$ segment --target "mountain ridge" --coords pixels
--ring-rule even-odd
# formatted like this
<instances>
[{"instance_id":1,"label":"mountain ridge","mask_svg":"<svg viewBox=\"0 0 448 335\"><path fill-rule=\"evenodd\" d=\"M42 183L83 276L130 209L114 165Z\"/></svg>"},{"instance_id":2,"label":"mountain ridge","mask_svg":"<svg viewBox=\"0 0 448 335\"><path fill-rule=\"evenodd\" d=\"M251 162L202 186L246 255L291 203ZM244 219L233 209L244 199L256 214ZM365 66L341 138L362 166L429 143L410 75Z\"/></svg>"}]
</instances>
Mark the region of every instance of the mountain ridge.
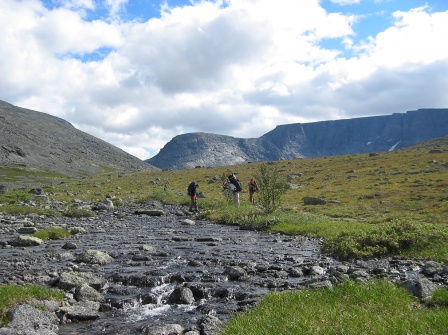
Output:
<instances>
[{"instance_id":1,"label":"mountain ridge","mask_svg":"<svg viewBox=\"0 0 448 335\"><path fill-rule=\"evenodd\" d=\"M152 170L156 168L145 162L104 141L77 129L67 121L48 114L15 106L0 99L0 167L15 167L30 168L45 171L52 171L70 176L80 176L104 172L112 170L119 172L129 172L143 170Z\"/></svg>"},{"instance_id":2,"label":"mountain ridge","mask_svg":"<svg viewBox=\"0 0 448 335\"><path fill-rule=\"evenodd\" d=\"M372 152L391 151L416 144L437 137L448 135L448 109L425 108L403 113L347 119L278 125L274 129L259 137L246 139L222 135L203 133L193 133L177 135L162 148L158 154L145 161L162 169L179 169L192 168L198 166L217 166L232 165L255 161L263 161L308 158Z\"/></svg>"}]
</instances>

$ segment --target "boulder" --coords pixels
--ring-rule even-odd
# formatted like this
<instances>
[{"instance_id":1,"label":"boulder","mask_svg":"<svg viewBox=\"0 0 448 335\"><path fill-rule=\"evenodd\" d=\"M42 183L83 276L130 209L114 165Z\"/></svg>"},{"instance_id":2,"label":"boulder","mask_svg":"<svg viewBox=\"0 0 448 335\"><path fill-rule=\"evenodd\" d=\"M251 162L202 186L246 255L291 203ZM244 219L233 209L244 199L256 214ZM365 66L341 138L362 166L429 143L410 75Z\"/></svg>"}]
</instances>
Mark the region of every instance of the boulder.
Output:
<instances>
[{"instance_id":1,"label":"boulder","mask_svg":"<svg viewBox=\"0 0 448 335\"><path fill-rule=\"evenodd\" d=\"M104 252L97 250L85 250L82 254L78 255L76 261L80 263L95 264L104 265L112 262L114 260L111 256Z\"/></svg>"},{"instance_id":2,"label":"boulder","mask_svg":"<svg viewBox=\"0 0 448 335\"><path fill-rule=\"evenodd\" d=\"M60 307L60 311L63 312L65 317L71 320L82 321L94 320L99 318L99 314L100 304L99 302L91 301L84 301L68 306Z\"/></svg>"},{"instance_id":3,"label":"boulder","mask_svg":"<svg viewBox=\"0 0 448 335\"><path fill-rule=\"evenodd\" d=\"M302 198L304 205L322 205L327 203L327 201L323 199L314 197L306 196Z\"/></svg>"},{"instance_id":4,"label":"boulder","mask_svg":"<svg viewBox=\"0 0 448 335\"><path fill-rule=\"evenodd\" d=\"M99 290L105 285L106 281L104 278L98 277L93 274L94 273L88 272L63 272L59 278L58 287L67 291L77 287L86 284L92 287L97 290Z\"/></svg>"},{"instance_id":5,"label":"boulder","mask_svg":"<svg viewBox=\"0 0 448 335\"><path fill-rule=\"evenodd\" d=\"M433 292L437 287L433 282L426 278L417 278L419 279L414 279L405 281L401 283L401 287L402 287L412 294L414 296L423 300L425 300L431 297Z\"/></svg>"},{"instance_id":6,"label":"boulder","mask_svg":"<svg viewBox=\"0 0 448 335\"><path fill-rule=\"evenodd\" d=\"M193 293L190 288L184 287L179 287L174 290L170 295L167 301L171 304L190 304L194 303L195 299L194 298Z\"/></svg>"},{"instance_id":7,"label":"boulder","mask_svg":"<svg viewBox=\"0 0 448 335\"><path fill-rule=\"evenodd\" d=\"M146 209L141 210L137 210L136 209L135 214L140 215L159 216L162 216L164 213L164 211L160 209Z\"/></svg>"},{"instance_id":8,"label":"boulder","mask_svg":"<svg viewBox=\"0 0 448 335\"><path fill-rule=\"evenodd\" d=\"M225 269L223 274L227 276L229 280L238 280L246 275L246 271L242 268L238 266L230 266L232 267L228 267Z\"/></svg>"},{"instance_id":9,"label":"boulder","mask_svg":"<svg viewBox=\"0 0 448 335\"><path fill-rule=\"evenodd\" d=\"M42 244L43 242L43 240L36 237L20 235L15 239L11 241L8 242L9 244L13 246L22 247L37 246Z\"/></svg>"},{"instance_id":10,"label":"boulder","mask_svg":"<svg viewBox=\"0 0 448 335\"><path fill-rule=\"evenodd\" d=\"M77 301L93 301L102 302L105 300L103 295L87 284L83 284L80 286L76 287L75 294L74 296Z\"/></svg>"},{"instance_id":11,"label":"boulder","mask_svg":"<svg viewBox=\"0 0 448 335\"><path fill-rule=\"evenodd\" d=\"M11 322L5 327L0 329L0 334L16 334L39 335L57 335L59 331L59 327L58 326L59 320L54 312L43 311L26 304L24 305L20 305L8 311L7 317Z\"/></svg>"},{"instance_id":12,"label":"boulder","mask_svg":"<svg viewBox=\"0 0 448 335\"><path fill-rule=\"evenodd\" d=\"M3 194L7 192L8 190L6 186L2 185L0 185L0 194Z\"/></svg>"}]
</instances>

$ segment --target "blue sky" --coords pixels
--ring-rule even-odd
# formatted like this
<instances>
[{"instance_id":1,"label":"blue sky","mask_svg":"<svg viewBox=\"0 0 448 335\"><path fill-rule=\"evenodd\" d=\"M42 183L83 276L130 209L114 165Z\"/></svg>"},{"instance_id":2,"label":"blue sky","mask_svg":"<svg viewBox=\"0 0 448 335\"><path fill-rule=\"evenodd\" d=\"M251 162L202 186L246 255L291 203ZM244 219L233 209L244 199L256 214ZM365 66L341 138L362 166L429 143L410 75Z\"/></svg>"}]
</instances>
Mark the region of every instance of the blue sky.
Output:
<instances>
[{"instance_id":1,"label":"blue sky","mask_svg":"<svg viewBox=\"0 0 448 335\"><path fill-rule=\"evenodd\" d=\"M63 118L78 128L117 146L143 160L153 156L174 136L188 132L207 132L245 138L258 137L280 124L329 120L406 112L420 108L448 108L448 1L390 0L234 0L205 1L90 0L1 0L0 8L0 99L18 106L40 111Z\"/></svg>"}]
</instances>

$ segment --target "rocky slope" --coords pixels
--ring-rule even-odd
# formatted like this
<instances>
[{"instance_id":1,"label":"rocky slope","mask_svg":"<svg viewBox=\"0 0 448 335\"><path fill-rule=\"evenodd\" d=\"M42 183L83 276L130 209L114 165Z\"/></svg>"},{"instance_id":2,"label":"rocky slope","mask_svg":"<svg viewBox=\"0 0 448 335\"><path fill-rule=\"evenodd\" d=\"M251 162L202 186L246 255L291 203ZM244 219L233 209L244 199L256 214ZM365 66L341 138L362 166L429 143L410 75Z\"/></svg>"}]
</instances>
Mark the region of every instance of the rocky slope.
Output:
<instances>
[{"instance_id":1,"label":"rocky slope","mask_svg":"<svg viewBox=\"0 0 448 335\"><path fill-rule=\"evenodd\" d=\"M264 161L318 157L371 152L390 151L419 143L437 137L448 135L448 109L420 109L399 114L332 121L314 122L315 123L281 125L260 137L252 139L244 139L221 135L201 133L194 133L179 135L175 137L155 156L146 161L153 165L165 169L177 169L192 168L196 166L221 166L237 164L253 161Z\"/></svg>"},{"instance_id":2,"label":"rocky slope","mask_svg":"<svg viewBox=\"0 0 448 335\"><path fill-rule=\"evenodd\" d=\"M17 107L0 100L0 167L18 167L52 171L71 176L99 173L110 169L120 172L127 172L141 170L155 169L154 167L110 144L75 128L68 122L44 113Z\"/></svg>"}]
</instances>

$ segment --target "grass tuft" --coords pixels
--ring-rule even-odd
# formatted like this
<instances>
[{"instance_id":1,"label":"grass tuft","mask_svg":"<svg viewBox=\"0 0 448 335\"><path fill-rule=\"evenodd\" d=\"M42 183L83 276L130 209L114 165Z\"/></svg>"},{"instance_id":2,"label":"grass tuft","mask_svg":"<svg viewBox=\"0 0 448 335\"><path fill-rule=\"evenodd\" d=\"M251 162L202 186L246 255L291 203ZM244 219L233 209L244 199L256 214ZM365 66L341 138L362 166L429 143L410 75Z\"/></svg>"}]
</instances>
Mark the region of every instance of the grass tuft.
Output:
<instances>
[{"instance_id":1,"label":"grass tuft","mask_svg":"<svg viewBox=\"0 0 448 335\"><path fill-rule=\"evenodd\" d=\"M63 228L57 227L51 227L53 228L48 228L39 230L32 235L43 240L57 240L66 238L71 237L71 233L67 230Z\"/></svg>"}]
</instances>

